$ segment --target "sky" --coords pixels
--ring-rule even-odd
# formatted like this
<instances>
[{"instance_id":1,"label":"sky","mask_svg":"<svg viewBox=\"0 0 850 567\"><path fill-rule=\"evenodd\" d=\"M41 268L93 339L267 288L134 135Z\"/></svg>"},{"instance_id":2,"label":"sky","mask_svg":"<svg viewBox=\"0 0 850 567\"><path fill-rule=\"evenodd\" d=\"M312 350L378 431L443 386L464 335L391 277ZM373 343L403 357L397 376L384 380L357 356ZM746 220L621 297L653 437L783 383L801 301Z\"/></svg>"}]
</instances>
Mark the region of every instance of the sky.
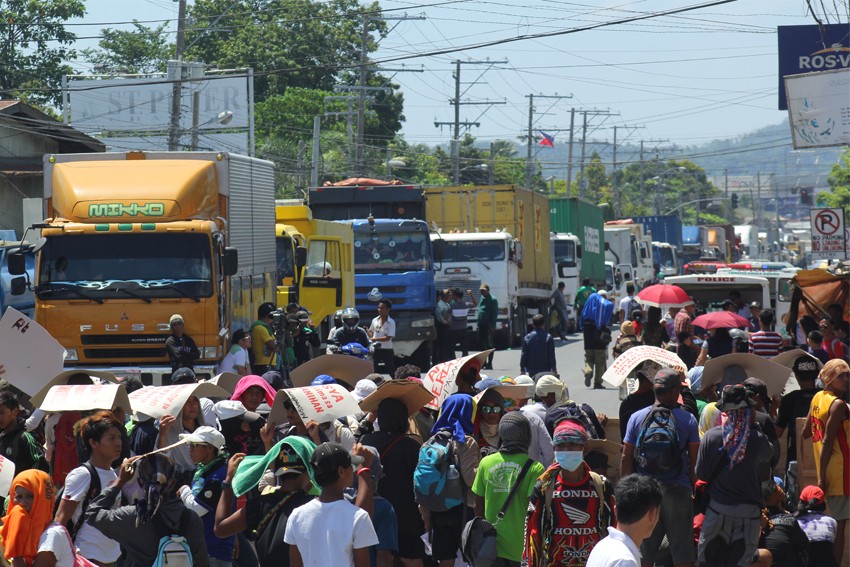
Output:
<instances>
[{"instance_id":1,"label":"sky","mask_svg":"<svg viewBox=\"0 0 850 567\"><path fill-rule=\"evenodd\" d=\"M381 0L386 16L425 16L420 20L389 21L391 29L373 56L378 62L402 57L404 61L387 61L383 67L415 69L424 71L389 73L405 96L403 136L410 142L446 144L451 136L449 128L435 128L434 121L453 121L454 61L492 61L488 64L461 64L462 102L472 102L461 107L461 120L481 123L468 131L481 140L507 139L518 143L529 124L529 94L571 96L563 99L537 98L532 127L552 133L558 143L566 140L571 108L603 112L588 116L588 138L611 139L616 124L619 142L689 145L736 137L765 126L781 123L788 114L777 109L777 26L814 24L803 0L741 0L682 13L578 31L583 28L706 3L698 0L586 0L577 3L558 0ZM86 0L88 14L72 30L82 37L77 47L94 47L102 27L126 29L128 20L171 20L171 29L176 28L177 1L167 0ZM514 39L521 36L570 30L554 37L524 39L475 49L476 44ZM409 56L449 49L457 52L418 57ZM87 73L88 65L78 61L73 67Z\"/></svg>"}]
</instances>

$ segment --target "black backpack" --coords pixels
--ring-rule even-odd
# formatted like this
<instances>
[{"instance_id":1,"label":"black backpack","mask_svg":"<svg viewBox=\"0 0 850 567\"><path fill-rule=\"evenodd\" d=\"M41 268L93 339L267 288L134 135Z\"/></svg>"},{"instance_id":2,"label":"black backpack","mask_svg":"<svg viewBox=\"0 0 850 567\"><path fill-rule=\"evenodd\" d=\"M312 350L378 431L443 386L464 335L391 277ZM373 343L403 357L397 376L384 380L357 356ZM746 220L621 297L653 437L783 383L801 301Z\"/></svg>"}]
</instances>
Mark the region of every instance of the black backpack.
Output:
<instances>
[{"instance_id":1,"label":"black backpack","mask_svg":"<svg viewBox=\"0 0 850 567\"><path fill-rule=\"evenodd\" d=\"M76 536L84 522L86 511L91 501L99 495L101 491L101 483L99 475L89 460L80 465L88 471L90 478L90 485L84 497L83 501L79 504L80 508L80 516L75 523L71 518L65 526L70 534L72 541ZM57 491L54 506L54 518L58 511L65 489L65 485Z\"/></svg>"}]
</instances>

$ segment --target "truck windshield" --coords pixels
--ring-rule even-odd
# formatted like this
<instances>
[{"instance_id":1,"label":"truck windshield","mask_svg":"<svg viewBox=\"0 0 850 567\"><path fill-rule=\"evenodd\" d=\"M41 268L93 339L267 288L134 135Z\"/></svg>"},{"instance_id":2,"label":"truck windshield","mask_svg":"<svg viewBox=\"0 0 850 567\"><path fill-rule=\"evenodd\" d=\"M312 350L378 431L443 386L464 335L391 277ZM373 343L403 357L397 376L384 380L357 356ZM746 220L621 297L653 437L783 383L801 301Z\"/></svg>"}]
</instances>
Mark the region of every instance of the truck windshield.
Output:
<instances>
[{"instance_id":1,"label":"truck windshield","mask_svg":"<svg viewBox=\"0 0 850 567\"><path fill-rule=\"evenodd\" d=\"M557 264L566 264L572 266L576 266L576 246L574 241L568 240L554 240L554 262Z\"/></svg>"},{"instance_id":2,"label":"truck windshield","mask_svg":"<svg viewBox=\"0 0 850 567\"><path fill-rule=\"evenodd\" d=\"M277 263L276 272L277 281L279 285L284 278L295 278L295 261L292 243L292 239L288 236L278 236L276 239L276 261Z\"/></svg>"},{"instance_id":3,"label":"truck windshield","mask_svg":"<svg viewBox=\"0 0 850 567\"><path fill-rule=\"evenodd\" d=\"M664 247L654 247L654 260L658 263L661 268L675 268L675 258L672 248Z\"/></svg>"},{"instance_id":4,"label":"truck windshield","mask_svg":"<svg viewBox=\"0 0 850 567\"><path fill-rule=\"evenodd\" d=\"M505 240L457 241L449 241L440 239L434 241L434 252L436 260L442 262L493 261L504 261L506 253Z\"/></svg>"},{"instance_id":5,"label":"truck windshield","mask_svg":"<svg viewBox=\"0 0 850 567\"><path fill-rule=\"evenodd\" d=\"M426 271L431 269L431 252L429 235L418 232L382 232L378 233L355 233L355 271L376 273L383 273L417 271Z\"/></svg>"},{"instance_id":6,"label":"truck windshield","mask_svg":"<svg viewBox=\"0 0 850 567\"><path fill-rule=\"evenodd\" d=\"M210 238L204 234L145 233L119 234L63 235L48 238L40 252L37 294L43 299L60 299L79 298L81 289L92 299L124 299L128 297L157 298L180 297L209 297L212 293L212 268Z\"/></svg>"}]
</instances>

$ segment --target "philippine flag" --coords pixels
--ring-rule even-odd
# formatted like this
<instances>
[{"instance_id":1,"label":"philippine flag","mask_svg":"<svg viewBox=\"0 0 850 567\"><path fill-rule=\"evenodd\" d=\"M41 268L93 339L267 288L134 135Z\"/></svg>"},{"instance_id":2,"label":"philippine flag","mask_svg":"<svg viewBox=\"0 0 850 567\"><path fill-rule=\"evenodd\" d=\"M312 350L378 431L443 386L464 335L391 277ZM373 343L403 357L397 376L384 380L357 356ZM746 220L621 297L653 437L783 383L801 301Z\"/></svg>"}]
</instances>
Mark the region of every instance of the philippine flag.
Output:
<instances>
[{"instance_id":1,"label":"philippine flag","mask_svg":"<svg viewBox=\"0 0 850 567\"><path fill-rule=\"evenodd\" d=\"M538 144L542 146L553 147L554 145L554 136L551 135L539 130L539 134L541 135L541 139L539 140Z\"/></svg>"}]
</instances>

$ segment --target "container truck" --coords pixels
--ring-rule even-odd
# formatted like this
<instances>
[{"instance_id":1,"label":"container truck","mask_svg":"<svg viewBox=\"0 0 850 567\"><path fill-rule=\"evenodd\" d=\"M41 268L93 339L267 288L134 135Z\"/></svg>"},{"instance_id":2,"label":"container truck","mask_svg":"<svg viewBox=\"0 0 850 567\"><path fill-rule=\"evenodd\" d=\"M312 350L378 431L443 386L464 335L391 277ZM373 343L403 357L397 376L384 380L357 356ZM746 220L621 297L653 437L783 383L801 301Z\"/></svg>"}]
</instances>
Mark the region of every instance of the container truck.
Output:
<instances>
[{"instance_id":1,"label":"container truck","mask_svg":"<svg viewBox=\"0 0 850 567\"><path fill-rule=\"evenodd\" d=\"M634 222L643 225L646 233L651 236L653 256L653 262L658 264L661 271L665 277L679 275L682 267L681 258L683 249L681 220L676 216L636 216L630 218Z\"/></svg>"},{"instance_id":2,"label":"container truck","mask_svg":"<svg viewBox=\"0 0 850 567\"><path fill-rule=\"evenodd\" d=\"M283 307L294 302L306 308L316 324L331 324L329 319L335 311L354 305L354 284L353 233L351 225L314 219L311 210L299 200L277 200L275 209L277 269L276 277L277 305ZM326 337L328 333L324 332L321 336Z\"/></svg>"},{"instance_id":3,"label":"container truck","mask_svg":"<svg viewBox=\"0 0 850 567\"><path fill-rule=\"evenodd\" d=\"M35 292L35 319L67 349L66 366L106 369L122 376L138 375L145 384L160 384L172 372L164 343L170 333L170 315L182 314L187 334L193 338L202 355L193 368L201 377L214 375L216 365L226 351L232 330L250 327L262 302L274 301L275 248L274 243L274 166L271 162L223 152L134 152L116 153L45 155L44 160L44 223L40 224L42 240L37 248Z\"/></svg>"},{"instance_id":4,"label":"container truck","mask_svg":"<svg viewBox=\"0 0 850 567\"><path fill-rule=\"evenodd\" d=\"M479 284L486 283L499 304L498 323L495 338L496 348L505 348L520 341L528 329L531 317L538 313L547 316L552 287L552 270L549 215L549 200L543 195L512 185L496 186L456 187L434 187L425 189L428 219L438 227L438 234L432 234L437 268L437 284L442 288L471 289L477 302ZM469 315L468 329L472 334L477 328L474 310Z\"/></svg>"},{"instance_id":5,"label":"container truck","mask_svg":"<svg viewBox=\"0 0 850 567\"><path fill-rule=\"evenodd\" d=\"M598 287L605 284L604 224L602 208L590 203L571 196L571 198L553 198L549 200L553 267L553 287L557 287L560 282L564 282L568 308L569 325L575 325L576 314L571 309L578 289L585 278L590 279L593 284Z\"/></svg>"},{"instance_id":6,"label":"container truck","mask_svg":"<svg viewBox=\"0 0 850 567\"><path fill-rule=\"evenodd\" d=\"M377 315L378 301L384 298L393 301L391 316L396 322L396 335L393 341L394 355L403 362L410 362L422 368L429 368L432 343L436 337L433 316L436 299L435 273L428 225L424 222L425 200L421 187L406 185L389 185L380 180L357 180L309 189L308 202L314 218L341 223L352 228L354 241L354 303L365 326Z\"/></svg>"}]
</instances>

